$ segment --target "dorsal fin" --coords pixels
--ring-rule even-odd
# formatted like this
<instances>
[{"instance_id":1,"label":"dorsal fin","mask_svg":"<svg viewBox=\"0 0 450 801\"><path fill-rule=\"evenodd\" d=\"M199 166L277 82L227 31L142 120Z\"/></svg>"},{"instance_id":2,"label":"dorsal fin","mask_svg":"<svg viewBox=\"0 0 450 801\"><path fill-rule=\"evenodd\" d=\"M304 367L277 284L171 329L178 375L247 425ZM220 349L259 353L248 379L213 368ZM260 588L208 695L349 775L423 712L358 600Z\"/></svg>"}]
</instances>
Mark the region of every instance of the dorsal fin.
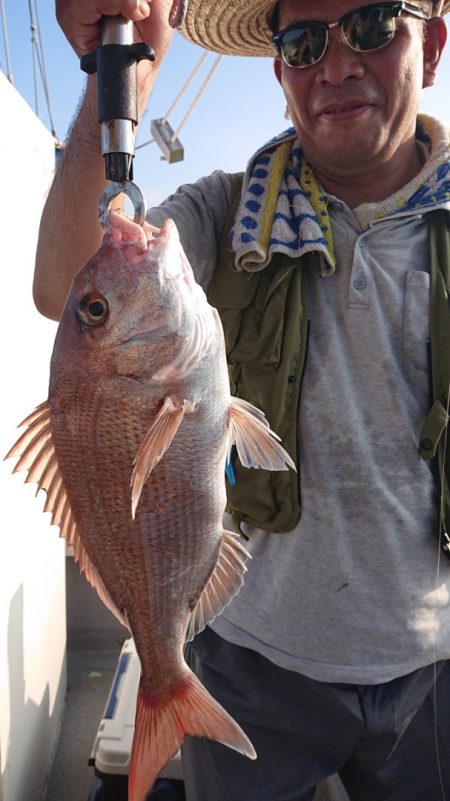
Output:
<instances>
[{"instance_id":1,"label":"dorsal fin","mask_svg":"<svg viewBox=\"0 0 450 801\"><path fill-rule=\"evenodd\" d=\"M238 592L243 583L245 573L247 569L244 561L251 556L240 542L238 536L232 532L224 530L222 537L219 554L215 568L206 585L197 604L192 612L187 629L186 637L189 641L217 616Z\"/></svg>"},{"instance_id":2,"label":"dorsal fin","mask_svg":"<svg viewBox=\"0 0 450 801\"><path fill-rule=\"evenodd\" d=\"M76 561L89 582L96 590L103 602L123 625L127 625L125 618L116 607L105 587L103 581L84 548L69 501L54 446L51 427L50 405L48 401L41 404L18 427L27 426L25 430L4 458L19 457L12 473L27 470L26 482L37 482L37 492L43 488L47 496L44 511L51 511L51 523L59 526L61 537L65 538L68 545L73 547Z\"/></svg>"}]
</instances>

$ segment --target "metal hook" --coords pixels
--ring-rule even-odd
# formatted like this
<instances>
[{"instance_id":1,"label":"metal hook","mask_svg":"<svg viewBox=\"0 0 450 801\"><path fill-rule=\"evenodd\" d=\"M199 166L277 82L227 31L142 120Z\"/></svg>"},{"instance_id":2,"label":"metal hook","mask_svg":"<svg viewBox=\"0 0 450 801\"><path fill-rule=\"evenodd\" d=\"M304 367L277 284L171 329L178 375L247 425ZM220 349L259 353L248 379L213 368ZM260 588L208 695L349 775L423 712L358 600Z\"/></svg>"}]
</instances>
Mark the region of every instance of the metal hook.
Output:
<instances>
[{"instance_id":1,"label":"metal hook","mask_svg":"<svg viewBox=\"0 0 450 801\"><path fill-rule=\"evenodd\" d=\"M134 222L142 226L146 216L146 204L140 189L131 181L127 180L122 182L113 182L107 186L100 199L98 209L100 222L104 229L107 230L107 221L109 205L114 198L123 192L131 200L134 210Z\"/></svg>"}]
</instances>

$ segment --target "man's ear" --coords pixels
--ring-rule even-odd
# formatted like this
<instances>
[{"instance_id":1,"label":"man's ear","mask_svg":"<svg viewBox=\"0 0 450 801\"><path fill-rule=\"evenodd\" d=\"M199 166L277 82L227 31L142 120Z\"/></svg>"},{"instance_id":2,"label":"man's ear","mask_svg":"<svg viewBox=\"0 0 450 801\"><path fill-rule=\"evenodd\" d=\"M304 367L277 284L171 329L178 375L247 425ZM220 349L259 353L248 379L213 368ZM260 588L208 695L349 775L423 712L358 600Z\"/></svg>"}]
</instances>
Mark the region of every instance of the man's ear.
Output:
<instances>
[{"instance_id":1,"label":"man's ear","mask_svg":"<svg viewBox=\"0 0 450 801\"><path fill-rule=\"evenodd\" d=\"M275 75L277 79L281 86L281 73L282 69L281 60L281 56L277 55L274 59L273 63L273 67Z\"/></svg>"},{"instance_id":2,"label":"man's ear","mask_svg":"<svg viewBox=\"0 0 450 801\"><path fill-rule=\"evenodd\" d=\"M427 26L423 48L424 67L423 78L423 88L429 87L435 83L438 65L447 40L447 29L444 20L440 17L434 17L427 22Z\"/></svg>"}]
</instances>

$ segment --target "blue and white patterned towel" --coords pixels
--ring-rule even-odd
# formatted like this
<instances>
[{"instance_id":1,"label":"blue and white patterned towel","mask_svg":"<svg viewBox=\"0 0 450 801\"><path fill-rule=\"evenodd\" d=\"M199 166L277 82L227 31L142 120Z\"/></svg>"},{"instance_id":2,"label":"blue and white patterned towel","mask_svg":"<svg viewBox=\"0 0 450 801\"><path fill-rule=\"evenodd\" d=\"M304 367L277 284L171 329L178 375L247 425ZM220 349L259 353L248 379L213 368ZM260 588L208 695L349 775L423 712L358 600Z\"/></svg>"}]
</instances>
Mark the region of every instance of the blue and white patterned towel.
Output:
<instances>
[{"instance_id":1,"label":"blue and white patterned towel","mask_svg":"<svg viewBox=\"0 0 450 801\"><path fill-rule=\"evenodd\" d=\"M258 271L267 266L273 253L280 252L297 258L312 249L323 254L323 274L332 274L336 268L331 225L328 212L328 204L331 198L323 190L303 155L295 130L291 128L269 142L257 151L250 161L244 178L241 201L232 233L231 243L235 254L236 270ZM406 186L383 202L360 205L354 212L362 231L375 220L391 215L450 204L450 131L438 120L420 114L417 129L417 137L425 146L429 155L420 173Z\"/></svg>"}]
</instances>

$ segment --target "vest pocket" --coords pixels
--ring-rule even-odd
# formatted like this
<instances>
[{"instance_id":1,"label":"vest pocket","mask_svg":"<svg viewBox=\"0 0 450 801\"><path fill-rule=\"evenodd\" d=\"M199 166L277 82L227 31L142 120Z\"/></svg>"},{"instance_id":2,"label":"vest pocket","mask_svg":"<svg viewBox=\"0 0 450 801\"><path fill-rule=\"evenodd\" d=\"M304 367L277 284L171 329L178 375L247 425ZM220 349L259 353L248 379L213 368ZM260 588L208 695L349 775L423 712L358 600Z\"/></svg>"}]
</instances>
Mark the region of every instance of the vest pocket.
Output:
<instances>
[{"instance_id":1,"label":"vest pocket","mask_svg":"<svg viewBox=\"0 0 450 801\"><path fill-rule=\"evenodd\" d=\"M229 360L236 364L244 364L248 367L256 368L265 372L271 372L277 369L280 363L282 351L285 314L290 279L291 269L287 270L279 270L274 274L266 270L259 278L258 291L250 304L239 312L240 321L238 330L234 329L234 342L228 353Z\"/></svg>"}]
</instances>

